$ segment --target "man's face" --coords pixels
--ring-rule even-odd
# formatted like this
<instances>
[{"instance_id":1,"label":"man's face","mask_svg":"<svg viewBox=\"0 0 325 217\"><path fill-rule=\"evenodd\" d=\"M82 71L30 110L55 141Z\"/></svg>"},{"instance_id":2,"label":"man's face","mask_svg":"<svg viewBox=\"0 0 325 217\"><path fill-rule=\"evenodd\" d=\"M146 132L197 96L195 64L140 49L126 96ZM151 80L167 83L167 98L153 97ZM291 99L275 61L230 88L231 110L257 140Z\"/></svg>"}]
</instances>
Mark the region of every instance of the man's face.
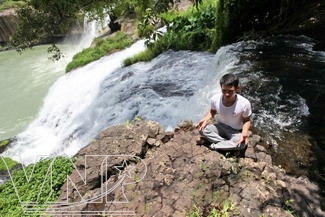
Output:
<instances>
[{"instance_id":1,"label":"man's face","mask_svg":"<svg viewBox=\"0 0 325 217\"><path fill-rule=\"evenodd\" d=\"M235 94L238 88L236 88L233 86L228 86L222 85L221 88L224 98L224 100L229 101L231 101L235 99Z\"/></svg>"}]
</instances>

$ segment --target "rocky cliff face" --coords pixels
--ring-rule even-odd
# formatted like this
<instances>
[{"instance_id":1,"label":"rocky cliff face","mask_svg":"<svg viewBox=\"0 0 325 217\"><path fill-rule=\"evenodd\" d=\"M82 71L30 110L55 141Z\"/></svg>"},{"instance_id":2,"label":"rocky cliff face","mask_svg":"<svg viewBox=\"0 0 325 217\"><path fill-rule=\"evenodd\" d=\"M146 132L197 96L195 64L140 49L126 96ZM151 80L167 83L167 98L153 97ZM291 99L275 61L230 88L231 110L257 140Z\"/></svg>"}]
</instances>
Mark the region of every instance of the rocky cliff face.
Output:
<instances>
[{"instance_id":1,"label":"rocky cliff face","mask_svg":"<svg viewBox=\"0 0 325 217\"><path fill-rule=\"evenodd\" d=\"M69 180L62 188L62 193L56 205L47 208L47 214L54 216L72 216L76 215L105 216L184 216L195 206L201 208L202 216L206 216L213 208L233 216L291 216L290 211L299 216L325 216L323 198L320 196L318 186L303 177L298 178L286 175L284 170L272 164L272 160L266 149L259 145L260 138L255 135L250 136L250 144L243 158L238 153L222 154L206 147L197 145L195 141L199 134L190 121L182 123L175 132L166 132L157 122L140 120L129 124L114 126L102 131L99 138L78 152L76 164L77 168L70 176Z\"/></svg>"},{"instance_id":2,"label":"rocky cliff face","mask_svg":"<svg viewBox=\"0 0 325 217\"><path fill-rule=\"evenodd\" d=\"M10 37L16 30L18 26L18 21L17 17L12 9L8 10L2 11L0 13L0 44L3 45L7 43Z\"/></svg>"}]
</instances>

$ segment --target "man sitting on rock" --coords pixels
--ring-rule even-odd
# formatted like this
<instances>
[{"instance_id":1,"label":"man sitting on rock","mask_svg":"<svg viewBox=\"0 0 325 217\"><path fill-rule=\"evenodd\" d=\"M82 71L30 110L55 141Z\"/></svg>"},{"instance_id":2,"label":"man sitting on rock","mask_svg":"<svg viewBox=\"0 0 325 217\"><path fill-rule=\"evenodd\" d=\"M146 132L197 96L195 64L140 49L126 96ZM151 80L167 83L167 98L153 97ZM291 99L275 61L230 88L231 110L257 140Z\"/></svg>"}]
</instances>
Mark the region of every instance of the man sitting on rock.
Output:
<instances>
[{"instance_id":1,"label":"man sitting on rock","mask_svg":"<svg viewBox=\"0 0 325 217\"><path fill-rule=\"evenodd\" d=\"M207 114L198 124L200 134L211 143L210 148L216 150L223 150L227 151L234 150L241 150L246 148L249 140L247 139L251 123L250 118L252 113L251 104L246 98L236 93L238 90L239 78L234 74L226 74L220 79L221 93L216 94L210 99L211 107ZM217 123L212 124L208 124L208 121L216 115L218 113ZM202 143L202 140L197 142Z\"/></svg>"}]
</instances>

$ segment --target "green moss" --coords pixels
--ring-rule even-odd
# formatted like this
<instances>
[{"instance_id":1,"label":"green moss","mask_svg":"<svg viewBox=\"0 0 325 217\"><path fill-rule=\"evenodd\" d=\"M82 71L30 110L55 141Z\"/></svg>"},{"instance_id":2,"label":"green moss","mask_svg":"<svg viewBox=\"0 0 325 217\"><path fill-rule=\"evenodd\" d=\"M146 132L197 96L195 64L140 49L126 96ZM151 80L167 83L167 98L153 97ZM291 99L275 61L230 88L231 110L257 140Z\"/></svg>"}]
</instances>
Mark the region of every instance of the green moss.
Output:
<instances>
[{"instance_id":1,"label":"green moss","mask_svg":"<svg viewBox=\"0 0 325 217\"><path fill-rule=\"evenodd\" d=\"M0 147L8 145L10 142L10 140L8 139L6 140L2 140L0 143Z\"/></svg>"},{"instance_id":2,"label":"green moss","mask_svg":"<svg viewBox=\"0 0 325 217\"><path fill-rule=\"evenodd\" d=\"M7 165L9 170L11 170L14 166L18 164L18 162L8 157L1 157L0 164L0 170L7 170L7 167L5 166ZM6 165L5 164L6 162Z\"/></svg>"}]
</instances>

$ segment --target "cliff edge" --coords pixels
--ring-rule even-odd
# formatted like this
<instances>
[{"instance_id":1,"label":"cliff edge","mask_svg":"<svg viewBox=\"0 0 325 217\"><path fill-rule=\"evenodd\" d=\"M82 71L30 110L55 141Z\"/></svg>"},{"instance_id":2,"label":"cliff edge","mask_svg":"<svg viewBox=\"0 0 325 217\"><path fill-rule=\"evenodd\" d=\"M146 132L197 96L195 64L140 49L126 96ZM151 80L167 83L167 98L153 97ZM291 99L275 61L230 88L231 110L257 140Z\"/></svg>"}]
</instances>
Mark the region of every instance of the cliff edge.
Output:
<instances>
[{"instance_id":1,"label":"cliff edge","mask_svg":"<svg viewBox=\"0 0 325 217\"><path fill-rule=\"evenodd\" d=\"M127 124L110 127L100 133L99 138L78 152L76 164L78 170L74 170L66 184L61 188L62 192L56 205L47 208L47 214L54 216L65 216L82 215L91 213L95 216L184 216L193 209L197 212L201 212L202 216L207 216L213 209L218 212L226 212L231 216L292 216L292 213L299 216L325 216L324 205L324 198L320 195L318 186L303 177L294 177L286 175L284 170L272 164L272 160L263 147L259 145L260 137L256 135L250 135L250 144L246 151L245 156L241 157L236 153L221 153L196 144L196 138L200 135L190 121L182 122L174 132L166 132L159 123L153 121L139 120ZM71 206L64 206L60 203L68 200ZM80 171L85 172L85 176L80 175Z\"/></svg>"}]
</instances>

